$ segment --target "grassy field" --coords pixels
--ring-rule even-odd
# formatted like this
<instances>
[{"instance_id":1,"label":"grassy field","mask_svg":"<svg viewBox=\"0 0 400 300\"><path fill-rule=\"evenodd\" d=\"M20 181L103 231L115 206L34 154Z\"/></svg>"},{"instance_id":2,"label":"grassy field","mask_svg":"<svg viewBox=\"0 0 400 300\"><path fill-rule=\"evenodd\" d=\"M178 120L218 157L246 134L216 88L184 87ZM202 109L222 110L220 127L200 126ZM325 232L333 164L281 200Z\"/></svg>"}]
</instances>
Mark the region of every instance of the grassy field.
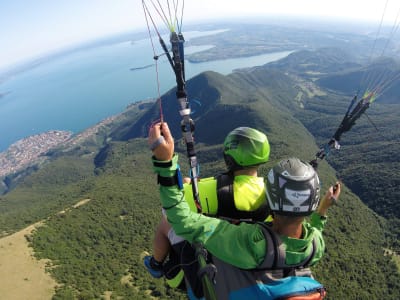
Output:
<instances>
[{"instance_id":1,"label":"grassy field","mask_svg":"<svg viewBox=\"0 0 400 300\"><path fill-rule=\"evenodd\" d=\"M33 256L32 248L28 247L28 242L25 236L29 235L41 223L37 223L26 228L12 235L0 239L0 294L2 299L15 300L23 299L42 300L51 299L54 293L55 288L57 284L45 271L46 260L37 261Z\"/></svg>"},{"instance_id":2,"label":"grassy field","mask_svg":"<svg viewBox=\"0 0 400 300\"><path fill-rule=\"evenodd\" d=\"M391 255L393 260L395 263L399 271L400 271L400 255L398 255L393 251L389 249L385 249L385 254L387 255Z\"/></svg>"}]
</instances>

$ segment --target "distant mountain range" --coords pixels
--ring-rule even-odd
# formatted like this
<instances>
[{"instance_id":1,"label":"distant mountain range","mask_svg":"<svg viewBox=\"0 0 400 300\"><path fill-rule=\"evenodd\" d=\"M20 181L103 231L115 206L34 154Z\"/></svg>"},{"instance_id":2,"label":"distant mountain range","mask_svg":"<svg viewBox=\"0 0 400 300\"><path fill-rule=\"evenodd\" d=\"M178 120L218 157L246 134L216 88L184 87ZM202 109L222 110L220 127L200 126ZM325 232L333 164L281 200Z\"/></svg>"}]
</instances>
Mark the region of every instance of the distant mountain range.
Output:
<instances>
[{"instance_id":1,"label":"distant mountain range","mask_svg":"<svg viewBox=\"0 0 400 300\"><path fill-rule=\"evenodd\" d=\"M358 56L340 48L327 48L320 48L314 51L308 50L304 50L296 52L284 59L274 62L268 64L268 67L280 70L290 71L292 73L300 75L311 79L317 77L317 78L326 75L331 75L342 71L347 72L350 70L355 69L359 70L361 67L360 63L355 62L359 60Z\"/></svg>"},{"instance_id":2,"label":"distant mountain range","mask_svg":"<svg viewBox=\"0 0 400 300\"><path fill-rule=\"evenodd\" d=\"M57 297L86 295L87 299L97 298L110 288L116 296L149 299L153 296L161 299L178 298L181 293L167 290L162 283L147 276L137 257L140 252L151 247L151 237L160 214L157 186L150 162L150 152L145 141L150 124L159 117L159 106L153 100L134 104L119 116L79 142L47 153L48 162L37 170L8 179L15 182L11 191L0 197L0 231L6 234L41 219L48 218L45 226L33 235L32 244L38 257L51 259L58 265L49 271L62 286L57 291ZM254 127L266 133L271 145L271 159L261 170L262 174L280 158L290 156L296 156L311 161L321 145L328 141L339 124L357 87L356 83L366 72L373 74L382 65L373 63L366 68L360 63L355 63L352 54L339 49L325 48L314 51L302 51L291 54L285 59L260 67L238 71L226 76L213 72L202 73L187 82L187 91L192 103L196 147L203 177L214 175L224 169L221 157L221 146L224 136L235 127L242 126ZM339 177L346 183L341 201L331 212L325 235L328 249L324 259L314 270L316 277L325 284L332 299L398 299L400 295L400 273L387 249L396 253L400 250L398 236L400 219L397 188L400 182L399 163L399 123L400 103L395 97L399 84L397 78L390 89L367 111L378 132L366 117L358 121L353 130L343 136L341 150L332 153L327 162L320 163L319 170L324 190ZM173 89L163 97L163 114L177 140L181 137L178 106ZM85 205L62 215L55 213L81 199L93 199ZM181 155L182 170L188 171L184 147L178 140L176 149ZM121 278L127 276L129 284L121 285Z\"/></svg>"},{"instance_id":3,"label":"distant mountain range","mask_svg":"<svg viewBox=\"0 0 400 300\"><path fill-rule=\"evenodd\" d=\"M333 154L328 160L338 171L341 177L364 202L381 215L388 217L400 217L399 211L400 207L397 200L400 194L395 187L400 182L400 178L396 170L400 156L396 153L399 149L400 101L400 65L398 61L392 58L381 58L364 67L351 64L352 58L340 49L321 49L314 52L304 51L292 54L287 58L268 65L274 68L279 67L281 71L288 70L291 75L296 74L302 78L307 78L328 93L310 98L304 103L305 112L298 112L297 116L320 143L326 142L333 133L341 118L346 111L351 99L358 93L358 100L362 98L364 91L378 90L376 100L361 119L356 122L356 126L342 138L343 150ZM328 72L328 66L332 67L333 72ZM293 61L298 63L298 69Z\"/></svg>"}]
</instances>

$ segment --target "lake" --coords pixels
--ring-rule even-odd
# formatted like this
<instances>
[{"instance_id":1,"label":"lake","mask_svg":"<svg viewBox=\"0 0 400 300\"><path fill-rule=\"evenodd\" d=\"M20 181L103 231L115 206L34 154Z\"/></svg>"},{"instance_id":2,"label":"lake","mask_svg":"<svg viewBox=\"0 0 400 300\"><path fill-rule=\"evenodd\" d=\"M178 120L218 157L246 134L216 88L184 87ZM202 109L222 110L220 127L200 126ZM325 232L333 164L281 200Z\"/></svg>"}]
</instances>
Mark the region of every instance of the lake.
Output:
<instances>
[{"instance_id":1,"label":"lake","mask_svg":"<svg viewBox=\"0 0 400 300\"><path fill-rule=\"evenodd\" d=\"M120 113L132 102L157 97L157 82L152 50L149 38L144 40L129 41L112 44L105 44L95 47L72 51L43 63L36 67L17 74L0 84L0 119L2 125L0 129L0 152L6 150L8 146L18 140L28 136L50 130L67 130L77 133L97 123L108 116ZM287 51L249 57L197 63L185 62L186 80L204 71L211 70L227 75L234 69L257 66L286 57L291 52ZM161 95L175 85L175 78L170 65L163 55L158 61L158 67ZM210 45L188 47L184 50L187 54L208 49ZM190 32L184 35L186 39L197 36L211 34L206 32Z\"/></svg>"}]
</instances>

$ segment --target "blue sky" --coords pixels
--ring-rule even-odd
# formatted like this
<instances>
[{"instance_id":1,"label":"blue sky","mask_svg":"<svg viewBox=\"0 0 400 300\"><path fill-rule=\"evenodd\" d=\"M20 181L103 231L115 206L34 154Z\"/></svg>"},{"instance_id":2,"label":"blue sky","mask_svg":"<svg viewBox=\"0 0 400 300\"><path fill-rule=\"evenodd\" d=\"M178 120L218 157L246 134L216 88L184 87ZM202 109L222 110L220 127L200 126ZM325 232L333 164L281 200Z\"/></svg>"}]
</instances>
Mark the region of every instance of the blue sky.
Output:
<instances>
[{"instance_id":1,"label":"blue sky","mask_svg":"<svg viewBox=\"0 0 400 300\"><path fill-rule=\"evenodd\" d=\"M3 48L0 52L0 69L29 58L102 36L133 30L144 29L145 23L141 0L0 0L0 44ZM379 23L386 1L388 2L387 17L393 19L399 5L393 4L396 0L252 0L186 0L184 20L193 21L204 19L216 19L224 17L275 15L303 15L346 18L356 20L370 20ZM167 0L160 0L163 4Z\"/></svg>"}]
</instances>

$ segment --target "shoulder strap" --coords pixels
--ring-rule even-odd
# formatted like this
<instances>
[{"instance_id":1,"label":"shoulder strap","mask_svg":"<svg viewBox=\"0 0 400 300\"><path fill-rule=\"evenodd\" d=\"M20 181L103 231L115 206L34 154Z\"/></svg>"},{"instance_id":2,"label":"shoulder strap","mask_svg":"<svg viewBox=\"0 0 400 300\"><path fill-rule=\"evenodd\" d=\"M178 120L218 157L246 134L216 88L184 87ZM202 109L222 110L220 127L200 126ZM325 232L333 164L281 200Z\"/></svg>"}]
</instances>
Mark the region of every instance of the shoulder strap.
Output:
<instances>
[{"instance_id":1,"label":"shoulder strap","mask_svg":"<svg viewBox=\"0 0 400 300\"><path fill-rule=\"evenodd\" d=\"M315 236L312 241L312 250L310 254L304 260L299 263L295 265L286 266L286 252L282 242L278 234L273 231L271 227L270 223L260 222L256 222L262 227L264 235L267 241L267 249L265 257L263 263L256 268L259 269L291 269L304 268L308 267L316 253L317 245Z\"/></svg>"},{"instance_id":2,"label":"shoulder strap","mask_svg":"<svg viewBox=\"0 0 400 300\"><path fill-rule=\"evenodd\" d=\"M224 217L229 216L230 218L234 218L236 213L236 209L234 201L233 190L233 182L234 178L233 174L229 173L224 173L216 176L217 184L217 198L218 204L217 215L218 217L222 216Z\"/></svg>"},{"instance_id":3,"label":"shoulder strap","mask_svg":"<svg viewBox=\"0 0 400 300\"><path fill-rule=\"evenodd\" d=\"M285 263L286 255L285 249L283 248L283 244L281 240L277 234L273 231L271 227L271 223L257 222L262 228L265 237L267 242L267 249L265 257L263 263L256 268L259 269L277 269Z\"/></svg>"}]
</instances>

